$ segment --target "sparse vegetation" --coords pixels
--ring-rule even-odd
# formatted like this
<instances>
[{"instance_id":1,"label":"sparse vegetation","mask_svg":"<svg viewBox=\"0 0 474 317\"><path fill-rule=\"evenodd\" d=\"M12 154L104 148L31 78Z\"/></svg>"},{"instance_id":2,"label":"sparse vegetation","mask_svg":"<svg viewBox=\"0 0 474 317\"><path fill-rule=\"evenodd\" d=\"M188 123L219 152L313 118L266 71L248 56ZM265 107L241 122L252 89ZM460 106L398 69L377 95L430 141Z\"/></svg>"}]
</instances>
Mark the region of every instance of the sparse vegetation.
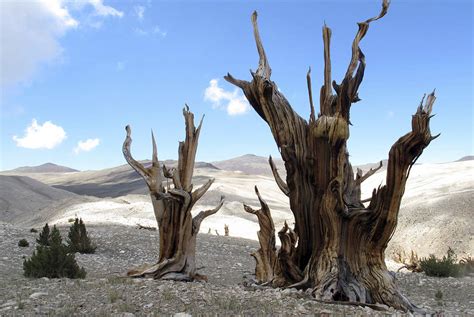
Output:
<instances>
[{"instance_id":1,"label":"sparse vegetation","mask_svg":"<svg viewBox=\"0 0 474 317\"><path fill-rule=\"evenodd\" d=\"M54 226L50 235L49 232L49 226L47 230L48 235L43 237L48 237L49 246L39 243L31 258L23 261L24 276L28 277L41 278L39 277L58 278L64 277L73 278L84 278L86 275L85 269L79 267L75 259L74 254L68 254L68 248L62 243L62 239L59 230ZM44 228L42 233L45 233ZM40 235L40 241L42 236Z\"/></svg>"},{"instance_id":2,"label":"sparse vegetation","mask_svg":"<svg viewBox=\"0 0 474 317\"><path fill-rule=\"evenodd\" d=\"M448 248L447 255L441 259L437 258L433 255L431 255L427 258L423 258L420 262L420 266L422 270L425 274L429 276L444 277L457 277L463 275L462 265L456 263L457 258L455 252L450 248Z\"/></svg>"},{"instance_id":3,"label":"sparse vegetation","mask_svg":"<svg viewBox=\"0 0 474 317\"><path fill-rule=\"evenodd\" d=\"M68 235L67 246L70 252L76 253L74 252L84 253L88 254L89 253L94 253L97 247L93 244L88 236L86 228L84 223L82 219L76 218L70 228Z\"/></svg>"},{"instance_id":4,"label":"sparse vegetation","mask_svg":"<svg viewBox=\"0 0 474 317\"><path fill-rule=\"evenodd\" d=\"M120 297L121 299L121 295L117 290L113 289L109 289L109 299L110 303L115 303Z\"/></svg>"},{"instance_id":5,"label":"sparse vegetation","mask_svg":"<svg viewBox=\"0 0 474 317\"><path fill-rule=\"evenodd\" d=\"M18 246L21 247L27 247L29 246L29 242L25 239L21 239L20 241L19 239Z\"/></svg>"}]
</instances>

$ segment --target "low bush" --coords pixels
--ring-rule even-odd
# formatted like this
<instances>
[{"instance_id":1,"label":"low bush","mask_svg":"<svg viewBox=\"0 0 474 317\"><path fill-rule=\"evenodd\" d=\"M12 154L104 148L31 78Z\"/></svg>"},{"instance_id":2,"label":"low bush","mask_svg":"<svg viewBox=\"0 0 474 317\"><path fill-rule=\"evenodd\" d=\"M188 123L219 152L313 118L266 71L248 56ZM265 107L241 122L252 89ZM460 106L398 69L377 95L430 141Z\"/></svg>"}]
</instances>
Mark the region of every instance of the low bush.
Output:
<instances>
[{"instance_id":1,"label":"low bush","mask_svg":"<svg viewBox=\"0 0 474 317\"><path fill-rule=\"evenodd\" d=\"M86 228L84 222L80 219L76 218L74 222L71 226L69 231L68 236L67 244L70 252L89 253L94 253L97 247L93 244L88 236Z\"/></svg>"},{"instance_id":2,"label":"low bush","mask_svg":"<svg viewBox=\"0 0 474 317\"><path fill-rule=\"evenodd\" d=\"M463 275L463 270L460 264L456 263L457 259L455 252L450 248L448 248L447 255L441 259L437 258L433 255L431 255L427 258L423 258L420 262L421 269L429 276L444 277L457 277Z\"/></svg>"},{"instance_id":3,"label":"low bush","mask_svg":"<svg viewBox=\"0 0 474 317\"><path fill-rule=\"evenodd\" d=\"M23 263L24 275L27 277L33 277L38 278L42 277L55 278L67 277L68 278L83 278L87 275L84 269L79 267L76 261L74 253L68 253L67 247L62 243L62 239L59 230L54 226L50 234L48 234L49 245L38 244L30 259L25 259Z\"/></svg>"},{"instance_id":4,"label":"low bush","mask_svg":"<svg viewBox=\"0 0 474 317\"><path fill-rule=\"evenodd\" d=\"M38 232L35 228L31 228L30 231L32 233L37 233Z\"/></svg>"},{"instance_id":5,"label":"low bush","mask_svg":"<svg viewBox=\"0 0 474 317\"><path fill-rule=\"evenodd\" d=\"M19 239L18 246L21 247L27 247L29 246L29 242L25 239L21 239L20 241Z\"/></svg>"}]
</instances>

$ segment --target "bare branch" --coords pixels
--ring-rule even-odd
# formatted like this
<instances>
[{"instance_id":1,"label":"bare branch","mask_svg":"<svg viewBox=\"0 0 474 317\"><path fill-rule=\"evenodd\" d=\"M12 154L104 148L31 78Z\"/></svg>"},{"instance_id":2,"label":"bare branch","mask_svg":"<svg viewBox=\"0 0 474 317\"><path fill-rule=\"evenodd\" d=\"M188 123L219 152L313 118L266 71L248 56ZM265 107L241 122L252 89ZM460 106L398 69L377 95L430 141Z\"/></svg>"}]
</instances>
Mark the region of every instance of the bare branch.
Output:
<instances>
[{"instance_id":1,"label":"bare branch","mask_svg":"<svg viewBox=\"0 0 474 317\"><path fill-rule=\"evenodd\" d=\"M271 69L266 56L260 36L257 22L257 18L258 16L257 11L254 11L251 18L253 26L255 40L259 56L259 66L257 70L257 75L261 76L269 80L271 75Z\"/></svg>"},{"instance_id":2,"label":"bare branch","mask_svg":"<svg viewBox=\"0 0 474 317\"><path fill-rule=\"evenodd\" d=\"M132 141L131 134L131 129L129 125L125 127L127 134L123 144L123 149L122 147L123 154L127 162L137 173L141 175L142 178L144 178L148 185L149 181L149 173L145 167L140 163L132 157L131 150L131 145Z\"/></svg>"},{"instance_id":3,"label":"bare branch","mask_svg":"<svg viewBox=\"0 0 474 317\"><path fill-rule=\"evenodd\" d=\"M180 142L179 149L178 168L180 180L182 186L184 190L191 191L191 182L194 169L195 159L197 149L200 130L201 125L200 124L197 130L194 125L194 117L193 113L189 111L189 108L186 104L183 110L183 114L185 121L185 128L186 134L184 142Z\"/></svg>"},{"instance_id":4,"label":"bare branch","mask_svg":"<svg viewBox=\"0 0 474 317\"><path fill-rule=\"evenodd\" d=\"M331 29L324 25L323 28L324 57L324 83L321 89L320 96L320 110L322 114L328 115L332 114L331 111L330 106L332 102L331 72L330 47Z\"/></svg>"},{"instance_id":5,"label":"bare branch","mask_svg":"<svg viewBox=\"0 0 474 317\"><path fill-rule=\"evenodd\" d=\"M310 122L315 122L315 111L313 102L311 82L311 67L309 67L307 74L307 81L308 91L310 106L310 112L311 110L310 117Z\"/></svg>"},{"instance_id":6,"label":"bare branch","mask_svg":"<svg viewBox=\"0 0 474 317\"><path fill-rule=\"evenodd\" d=\"M269 162L273 175L278 186L283 193L287 196L289 196L289 190L288 186L283 180L280 176L271 156L269 156Z\"/></svg>"},{"instance_id":7,"label":"bare branch","mask_svg":"<svg viewBox=\"0 0 474 317\"><path fill-rule=\"evenodd\" d=\"M159 168L159 163L158 159L157 148L155 139L154 135L153 130L151 130L152 142L153 151L152 158L152 165Z\"/></svg>"},{"instance_id":8,"label":"bare branch","mask_svg":"<svg viewBox=\"0 0 474 317\"><path fill-rule=\"evenodd\" d=\"M383 17L387 13L388 9L390 3L389 0L383 0L382 8L378 16L369 19L363 22L358 23L359 27L358 31L353 41L352 48L352 55L350 63L346 73L345 78L353 77L352 75L357 66L359 59L361 51L359 45L360 42L366 34L368 30L370 23L379 19Z\"/></svg>"},{"instance_id":9,"label":"bare branch","mask_svg":"<svg viewBox=\"0 0 474 317\"><path fill-rule=\"evenodd\" d=\"M376 168L372 168L365 174L362 177L361 173L363 172L359 169L358 170L357 177L355 181L357 186L358 185L359 185L367 179L378 171L383 165L382 161L380 161L378 166ZM359 173L360 170L360 175Z\"/></svg>"},{"instance_id":10,"label":"bare branch","mask_svg":"<svg viewBox=\"0 0 474 317\"><path fill-rule=\"evenodd\" d=\"M258 210L253 209L251 206L247 205L244 202L243 206L245 211L252 214L256 215L258 211Z\"/></svg>"},{"instance_id":11,"label":"bare branch","mask_svg":"<svg viewBox=\"0 0 474 317\"><path fill-rule=\"evenodd\" d=\"M222 207L224 202L225 196L221 196L219 204L214 208L209 210L202 211L197 215L193 218L193 234L198 232L202 221L207 217L216 213Z\"/></svg>"},{"instance_id":12,"label":"bare branch","mask_svg":"<svg viewBox=\"0 0 474 317\"><path fill-rule=\"evenodd\" d=\"M192 199L193 203L197 202L208 190L215 180L214 178L211 178L203 185L199 188L195 190L192 194Z\"/></svg>"},{"instance_id":13,"label":"bare branch","mask_svg":"<svg viewBox=\"0 0 474 317\"><path fill-rule=\"evenodd\" d=\"M225 80L234 85L242 89L243 89L249 85L249 82L244 80L240 80L235 78L229 73L228 72L226 76L224 76L224 78Z\"/></svg>"},{"instance_id":14,"label":"bare branch","mask_svg":"<svg viewBox=\"0 0 474 317\"><path fill-rule=\"evenodd\" d=\"M369 208L373 208L376 221L373 231L372 239L382 245L389 240L397 223L397 218L402 197L410 170L422 153L432 140L429 124L435 96L433 91L427 98L424 106L419 106L416 113L412 117L412 131L403 136L395 142L390 151L387 169L386 184L373 195Z\"/></svg>"}]
</instances>

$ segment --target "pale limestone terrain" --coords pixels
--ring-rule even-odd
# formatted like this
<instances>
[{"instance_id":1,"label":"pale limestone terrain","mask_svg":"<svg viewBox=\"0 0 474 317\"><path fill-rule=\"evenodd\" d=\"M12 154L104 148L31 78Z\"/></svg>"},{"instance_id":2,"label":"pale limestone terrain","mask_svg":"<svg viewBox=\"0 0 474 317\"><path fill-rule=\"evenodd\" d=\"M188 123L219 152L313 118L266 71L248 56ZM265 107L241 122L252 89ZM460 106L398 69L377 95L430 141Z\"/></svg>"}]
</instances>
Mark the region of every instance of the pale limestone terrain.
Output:
<instances>
[{"instance_id":1,"label":"pale limestone terrain","mask_svg":"<svg viewBox=\"0 0 474 317\"><path fill-rule=\"evenodd\" d=\"M113 224L154 226L155 222L151 204L143 181L127 164L118 167L97 171L58 173L37 173L1 172L6 175L22 175L23 187L12 187L12 177L0 176L0 188L6 188L0 192L0 220L23 225L39 225L45 222L65 224L71 218L76 216L84 218L88 223L101 224ZM388 258L398 250L413 251L424 257L431 253L442 256L450 246L461 256L474 254L473 230L474 204L474 160L438 164L418 164L413 167L406 188L400 211L398 226L387 251ZM223 163L216 162L212 164L200 163L195 170L194 183L196 188L211 177L216 179L208 193L198 203L192 212L214 207L221 195L225 195L226 201L219 213L206 219L201 226L201 231L222 234L225 223L229 225L231 236L257 240L258 225L255 217L243 211L242 202L257 208L259 204L253 189L256 184L271 208L277 231L285 221L292 225L293 217L289 209L287 197L281 193L271 175L270 167L265 168L266 158L246 155ZM369 198L373 189L384 183L385 177L385 167L362 184L363 198ZM44 199L44 191L50 190L52 197L60 192L65 198ZM15 214L5 211L6 206L20 206ZM42 196L31 194L36 187L41 187ZM250 168L260 174L248 174L240 171ZM362 167L366 170L375 164L368 164ZM12 191L22 192L13 196ZM25 195L31 195L30 199L24 199ZM219 169L215 167L224 167L228 170ZM82 195L73 195L70 191ZM168 160L167 165L174 164Z\"/></svg>"}]
</instances>

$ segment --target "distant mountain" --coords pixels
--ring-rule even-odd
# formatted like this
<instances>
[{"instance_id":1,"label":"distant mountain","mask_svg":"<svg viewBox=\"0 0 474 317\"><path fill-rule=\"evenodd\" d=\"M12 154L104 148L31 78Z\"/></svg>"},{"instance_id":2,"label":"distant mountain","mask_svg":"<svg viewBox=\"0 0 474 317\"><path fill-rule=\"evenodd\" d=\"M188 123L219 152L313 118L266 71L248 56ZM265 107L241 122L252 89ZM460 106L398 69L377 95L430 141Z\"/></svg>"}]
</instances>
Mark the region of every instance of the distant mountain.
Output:
<instances>
[{"instance_id":1,"label":"distant mountain","mask_svg":"<svg viewBox=\"0 0 474 317\"><path fill-rule=\"evenodd\" d=\"M30 173L63 173L74 172L78 172L78 170L63 166L58 165L51 163L47 163L37 166L29 166L21 167L14 169L8 172Z\"/></svg>"},{"instance_id":2,"label":"distant mountain","mask_svg":"<svg viewBox=\"0 0 474 317\"><path fill-rule=\"evenodd\" d=\"M461 158L456 161L457 162L467 161L474 160L474 156L472 155L468 155L470 156L465 156Z\"/></svg>"},{"instance_id":3,"label":"distant mountain","mask_svg":"<svg viewBox=\"0 0 474 317\"><path fill-rule=\"evenodd\" d=\"M239 171L246 174L253 175L264 175L271 176L272 172L268 161L268 157L264 157L251 154L248 154L238 157L222 161L212 162L212 164L222 170L233 171ZM286 172L283 160L279 158L273 158L273 162L274 161L281 176L284 177Z\"/></svg>"},{"instance_id":4,"label":"distant mountain","mask_svg":"<svg viewBox=\"0 0 474 317\"><path fill-rule=\"evenodd\" d=\"M373 163L368 163L360 165L357 165L353 166L354 174L357 172L357 168L361 169L365 174L369 169L374 169L378 167L379 167L380 161ZM382 161L382 167L377 171L379 172L384 171L387 169L388 161L387 159L383 160Z\"/></svg>"},{"instance_id":5,"label":"distant mountain","mask_svg":"<svg viewBox=\"0 0 474 317\"><path fill-rule=\"evenodd\" d=\"M55 188L68 191L79 195L83 195L99 197L117 197L130 194L147 194L148 192L145 182L128 164L101 170L79 171L75 173L43 172L21 168L10 171L1 172L1 174L8 175L16 175L27 176L49 185ZM211 164L204 162L195 162L195 169L199 170L203 169L207 171L218 171L218 168ZM166 160L159 162L169 167L177 167L177 160ZM152 164L150 160L139 161L147 168ZM196 181L199 182L199 177L195 177ZM203 181L208 178L202 178Z\"/></svg>"},{"instance_id":6,"label":"distant mountain","mask_svg":"<svg viewBox=\"0 0 474 317\"><path fill-rule=\"evenodd\" d=\"M18 224L37 224L46 221L52 217L60 216L60 211L64 208L78 203L90 201L92 198L82 197L70 192L54 188L29 177L12 175L0 175L0 221Z\"/></svg>"}]
</instances>

